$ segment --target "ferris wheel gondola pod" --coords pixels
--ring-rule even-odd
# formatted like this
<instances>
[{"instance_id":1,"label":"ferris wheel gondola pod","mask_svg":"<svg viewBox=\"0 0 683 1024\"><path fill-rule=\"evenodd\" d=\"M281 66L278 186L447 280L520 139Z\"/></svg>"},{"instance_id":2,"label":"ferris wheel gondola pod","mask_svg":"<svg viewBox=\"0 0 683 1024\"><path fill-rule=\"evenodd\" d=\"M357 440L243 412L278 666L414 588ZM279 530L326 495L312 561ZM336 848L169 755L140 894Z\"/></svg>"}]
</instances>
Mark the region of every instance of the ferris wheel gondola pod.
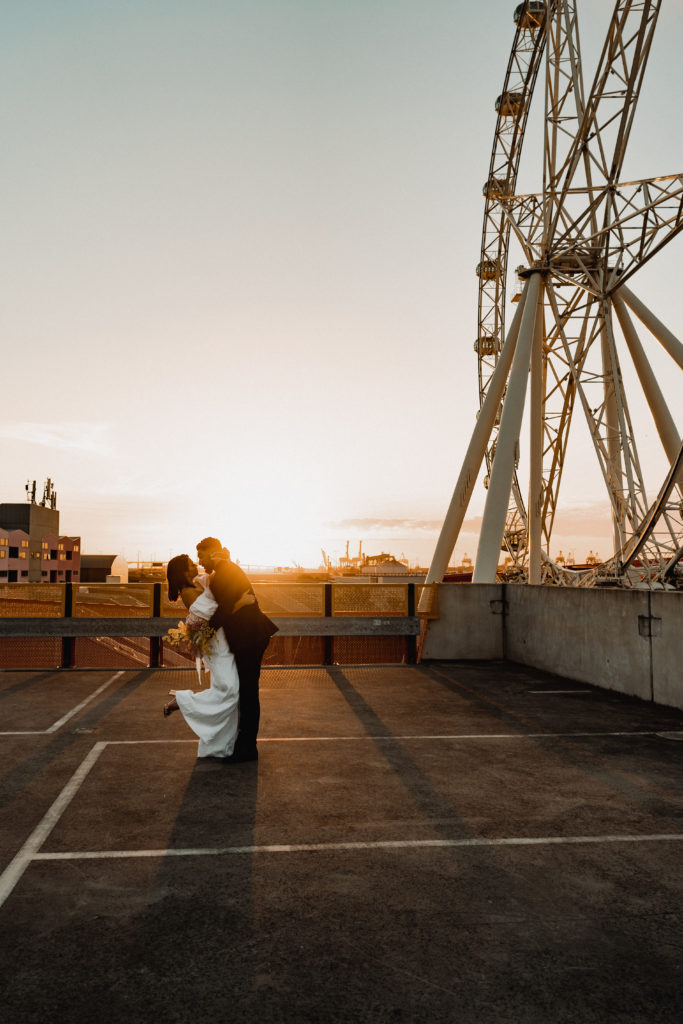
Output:
<instances>
[{"instance_id":1,"label":"ferris wheel gondola pod","mask_svg":"<svg viewBox=\"0 0 683 1024\"><path fill-rule=\"evenodd\" d=\"M683 371L683 346L625 283L683 228L683 174L622 182L622 168L661 0L617 0L590 91L584 89L576 2L524 2L514 9L515 35L502 89L495 102L497 116L488 176L483 187L484 215L478 274L478 329L476 341L480 412L426 580L441 580L460 531L478 472L485 460L487 493L473 581L494 582L501 549L508 560L510 579L569 585L663 585L674 580L683 547L683 477L680 434L662 394L630 315L634 314L673 359L675 372ZM582 574L548 558L568 442L575 416L585 417L609 503L615 554ZM620 364L625 354L633 364L671 469L663 486L644 478ZM520 194L516 184L530 105L542 66L545 80L542 191ZM506 298L511 240L522 252L515 316L506 334ZM529 390L528 489L523 493L516 470L522 459L518 437Z\"/></svg>"}]
</instances>

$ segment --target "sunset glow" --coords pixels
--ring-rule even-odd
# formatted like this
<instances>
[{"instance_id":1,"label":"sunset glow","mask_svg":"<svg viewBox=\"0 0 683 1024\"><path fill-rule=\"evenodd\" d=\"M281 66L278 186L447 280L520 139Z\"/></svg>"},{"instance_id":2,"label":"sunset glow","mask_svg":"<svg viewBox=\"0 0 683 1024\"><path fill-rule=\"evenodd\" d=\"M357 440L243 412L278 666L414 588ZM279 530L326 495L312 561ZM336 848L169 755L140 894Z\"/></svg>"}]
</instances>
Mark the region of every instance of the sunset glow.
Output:
<instances>
[{"instance_id":1,"label":"sunset glow","mask_svg":"<svg viewBox=\"0 0 683 1024\"><path fill-rule=\"evenodd\" d=\"M165 5L158 0L119 4L38 1L8 10L1 46L8 104L2 169L4 330L9 356L0 417L2 502L22 501L26 479L56 480L63 532L82 535L84 550L147 559L188 551L206 534L218 535L244 564L318 566L325 552L385 550L428 565L477 410L476 305L482 202L498 93L514 32L512 4L497 0L483 7L449 2L280 3L270 0ZM629 149L627 178L683 169L680 119L682 3L664 4ZM554 550L610 553L609 510L586 431L568 454ZM681 236L639 276L638 291L680 337ZM666 462L630 365L623 367L642 460L658 486ZM605 2L582 8L582 39L588 79L613 6ZM667 354L653 345L647 352L674 415L683 407L683 395ZM485 493L479 482L453 561L474 556ZM541 139L528 137L519 177L533 190L541 170Z\"/></svg>"}]
</instances>

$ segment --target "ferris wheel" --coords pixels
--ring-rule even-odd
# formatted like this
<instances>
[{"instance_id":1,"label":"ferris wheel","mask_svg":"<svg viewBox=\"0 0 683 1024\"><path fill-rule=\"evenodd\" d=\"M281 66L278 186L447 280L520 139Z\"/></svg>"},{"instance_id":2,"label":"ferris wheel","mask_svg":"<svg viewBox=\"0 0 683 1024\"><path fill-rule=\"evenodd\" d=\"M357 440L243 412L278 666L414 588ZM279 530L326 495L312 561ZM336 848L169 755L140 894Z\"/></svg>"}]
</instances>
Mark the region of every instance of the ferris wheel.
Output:
<instances>
[{"instance_id":1,"label":"ferris wheel","mask_svg":"<svg viewBox=\"0 0 683 1024\"><path fill-rule=\"evenodd\" d=\"M682 583L679 564L683 555L683 448L679 433L639 336L646 327L648 345L661 344L669 355L672 374L683 371L683 345L630 288L635 273L683 229L683 174L621 182L622 168L661 0L617 0L591 90L584 91L576 2L524 2L513 12L516 31L502 91L496 102L497 120L488 177L484 187L485 207L480 259L477 350L480 410L426 581L441 581L459 534L476 479L485 460L487 492L473 582L494 582L502 550L511 580L585 586L608 583L625 586ZM568 441L581 418L587 426L611 512L612 557L582 572L570 570L549 555ZM630 360L669 465L663 479L645 481L621 366L624 356ZM517 194L517 176L532 96L543 65L545 82L543 185L541 193ZM516 273L515 312L506 334L506 286ZM520 436L528 393L529 454L520 452ZM522 266L508 267L511 247L521 251ZM526 461L529 487L523 492L517 470Z\"/></svg>"}]
</instances>

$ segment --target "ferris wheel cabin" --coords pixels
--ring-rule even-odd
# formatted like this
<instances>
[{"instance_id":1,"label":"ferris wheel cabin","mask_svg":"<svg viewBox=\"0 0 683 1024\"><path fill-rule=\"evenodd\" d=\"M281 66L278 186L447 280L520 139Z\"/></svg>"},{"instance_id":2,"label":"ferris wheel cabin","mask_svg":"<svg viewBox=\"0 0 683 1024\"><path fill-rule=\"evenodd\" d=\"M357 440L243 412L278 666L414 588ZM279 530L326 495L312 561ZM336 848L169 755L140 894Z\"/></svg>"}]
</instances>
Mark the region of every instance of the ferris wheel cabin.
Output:
<instances>
[{"instance_id":1,"label":"ferris wheel cabin","mask_svg":"<svg viewBox=\"0 0 683 1024\"><path fill-rule=\"evenodd\" d=\"M503 117L517 117L523 109L524 103L524 94L515 92L505 92L497 97L495 105L496 111Z\"/></svg>"},{"instance_id":2,"label":"ferris wheel cabin","mask_svg":"<svg viewBox=\"0 0 683 1024\"><path fill-rule=\"evenodd\" d=\"M527 31L541 27L545 18L546 10L546 4L540 0L529 0L518 5L514 13L514 23L521 29Z\"/></svg>"}]
</instances>

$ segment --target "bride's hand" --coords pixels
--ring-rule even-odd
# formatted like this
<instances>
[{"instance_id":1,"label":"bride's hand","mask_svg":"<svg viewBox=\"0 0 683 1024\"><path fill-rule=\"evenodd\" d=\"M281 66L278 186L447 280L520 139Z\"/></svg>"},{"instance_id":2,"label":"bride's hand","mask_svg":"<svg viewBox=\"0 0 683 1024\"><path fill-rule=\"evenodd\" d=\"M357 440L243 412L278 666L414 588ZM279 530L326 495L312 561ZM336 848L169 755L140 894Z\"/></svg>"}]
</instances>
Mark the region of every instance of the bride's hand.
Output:
<instances>
[{"instance_id":1,"label":"bride's hand","mask_svg":"<svg viewBox=\"0 0 683 1024\"><path fill-rule=\"evenodd\" d=\"M246 591L238 600L233 607L232 614L244 607L255 603L256 599L254 595Z\"/></svg>"}]
</instances>

